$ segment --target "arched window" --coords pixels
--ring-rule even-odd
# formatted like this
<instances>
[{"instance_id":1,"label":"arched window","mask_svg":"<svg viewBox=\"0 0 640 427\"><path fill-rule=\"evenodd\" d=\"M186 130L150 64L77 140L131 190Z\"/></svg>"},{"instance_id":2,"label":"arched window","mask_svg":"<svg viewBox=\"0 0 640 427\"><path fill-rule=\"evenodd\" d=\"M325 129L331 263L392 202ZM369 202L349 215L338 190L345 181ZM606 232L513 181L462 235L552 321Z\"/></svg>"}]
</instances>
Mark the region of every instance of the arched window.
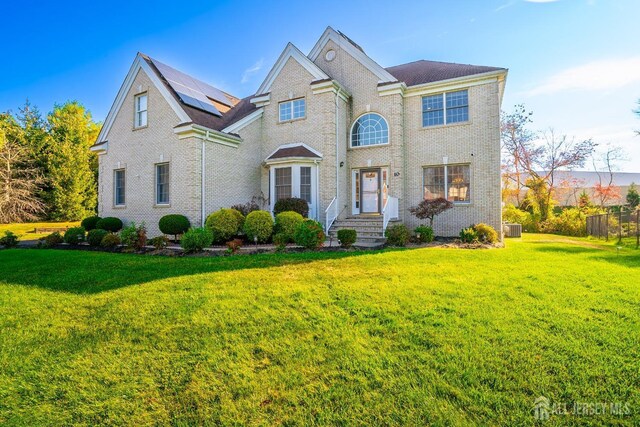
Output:
<instances>
[{"instance_id":1,"label":"arched window","mask_svg":"<svg viewBox=\"0 0 640 427\"><path fill-rule=\"evenodd\" d=\"M386 120L378 114L374 113L367 113L358 118L353 125L351 132L351 147L357 147L374 145L387 144L389 143L388 126Z\"/></svg>"}]
</instances>

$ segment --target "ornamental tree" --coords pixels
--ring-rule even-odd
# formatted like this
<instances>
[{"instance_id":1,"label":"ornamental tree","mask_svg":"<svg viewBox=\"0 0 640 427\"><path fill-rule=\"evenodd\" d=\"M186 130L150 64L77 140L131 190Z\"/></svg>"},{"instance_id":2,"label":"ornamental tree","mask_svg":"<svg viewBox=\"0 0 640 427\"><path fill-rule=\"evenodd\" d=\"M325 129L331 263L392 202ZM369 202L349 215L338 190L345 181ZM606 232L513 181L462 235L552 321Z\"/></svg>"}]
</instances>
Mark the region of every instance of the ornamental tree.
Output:
<instances>
[{"instance_id":1,"label":"ornamental tree","mask_svg":"<svg viewBox=\"0 0 640 427\"><path fill-rule=\"evenodd\" d=\"M430 199L421 201L417 206L409 209L412 215L419 219L429 219L429 225L433 228L433 223L434 217L440 214L453 207L453 203L449 201L444 198L437 198L435 199Z\"/></svg>"}]
</instances>

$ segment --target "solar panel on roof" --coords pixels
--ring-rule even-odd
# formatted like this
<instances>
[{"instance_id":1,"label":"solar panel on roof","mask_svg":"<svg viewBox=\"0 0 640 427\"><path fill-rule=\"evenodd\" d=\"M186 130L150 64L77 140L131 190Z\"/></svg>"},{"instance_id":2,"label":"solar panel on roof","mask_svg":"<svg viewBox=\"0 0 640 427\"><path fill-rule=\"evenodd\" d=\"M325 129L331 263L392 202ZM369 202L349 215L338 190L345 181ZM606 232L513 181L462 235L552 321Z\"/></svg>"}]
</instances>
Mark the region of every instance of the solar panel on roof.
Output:
<instances>
[{"instance_id":1,"label":"solar panel on roof","mask_svg":"<svg viewBox=\"0 0 640 427\"><path fill-rule=\"evenodd\" d=\"M228 106L232 106L229 100L222 91L201 81L196 79L170 67L158 61L152 59L152 61L183 102L188 105L208 112L220 116L222 115L218 109L212 104L211 99Z\"/></svg>"}]
</instances>

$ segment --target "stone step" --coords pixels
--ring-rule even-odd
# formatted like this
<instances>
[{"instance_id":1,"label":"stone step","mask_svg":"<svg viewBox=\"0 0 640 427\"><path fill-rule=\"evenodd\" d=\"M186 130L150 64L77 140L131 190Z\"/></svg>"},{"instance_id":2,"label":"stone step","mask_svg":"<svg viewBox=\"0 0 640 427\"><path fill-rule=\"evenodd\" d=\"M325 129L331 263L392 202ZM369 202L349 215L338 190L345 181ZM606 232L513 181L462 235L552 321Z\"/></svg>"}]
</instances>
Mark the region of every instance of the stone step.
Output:
<instances>
[{"instance_id":1,"label":"stone step","mask_svg":"<svg viewBox=\"0 0 640 427\"><path fill-rule=\"evenodd\" d=\"M378 227L382 228L382 221L378 222L374 221L362 221L344 220L334 221L334 225L345 228L369 227Z\"/></svg>"},{"instance_id":2,"label":"stone step","mask_svg":"<svg viewBox=\"0 0 640 427\"><path fill-rule=\"evenodd\" d=\"M363 232L379 233L380 235L382 232L382 226L353 226L355 227L349 226L335 225L333 226L332 226L330 231L345 229L353 229L357 231L358 233Z\"/></svg>"}]
</instances>

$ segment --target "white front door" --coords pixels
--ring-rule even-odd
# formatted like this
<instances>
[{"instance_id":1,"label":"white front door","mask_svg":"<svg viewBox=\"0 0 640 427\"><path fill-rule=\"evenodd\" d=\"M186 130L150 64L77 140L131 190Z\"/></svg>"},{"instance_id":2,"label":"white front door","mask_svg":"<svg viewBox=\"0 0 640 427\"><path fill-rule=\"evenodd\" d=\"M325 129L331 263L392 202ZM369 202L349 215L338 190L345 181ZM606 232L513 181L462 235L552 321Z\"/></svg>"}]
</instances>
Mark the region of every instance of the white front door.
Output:
<instances>
[{"instance_id":1,"label":"white front door","mask_svg":"<svg viewBox=\"0 0 640 427\"><path fill-rule=\"evenodd\" d=\"M377 170L363 170L361 173L361 213L365 214L370 213L380 213L380 171L376 169Z\"/></svg>"},{"instance_id":2,"label":"white front door","mask_svg":"<svg viewBox=\"0 0 640 427\"><path fill-rule=\"evenodd\" d=\"M306 200L309 206L309 218L318 219L317 214L317 198L318 194L317 171L317 166L311 163L309 164L292 164L272 165L270 169L270 203L272 212L276 201L283 198L296 197Z\"/></svg>"}]
</instances>

